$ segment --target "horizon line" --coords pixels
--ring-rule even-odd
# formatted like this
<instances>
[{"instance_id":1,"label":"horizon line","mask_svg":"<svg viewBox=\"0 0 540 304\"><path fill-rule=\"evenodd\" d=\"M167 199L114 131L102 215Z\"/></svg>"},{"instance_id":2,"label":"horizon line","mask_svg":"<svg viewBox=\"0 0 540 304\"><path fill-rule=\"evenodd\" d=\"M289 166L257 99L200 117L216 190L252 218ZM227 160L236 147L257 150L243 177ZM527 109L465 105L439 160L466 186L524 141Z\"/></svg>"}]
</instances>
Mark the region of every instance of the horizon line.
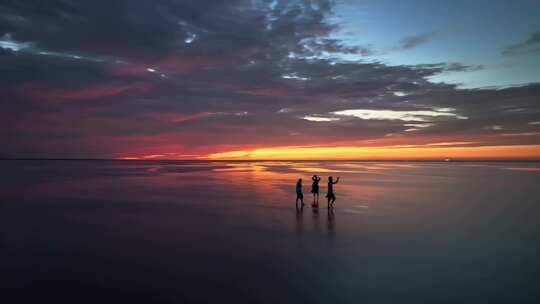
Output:
<instances>
[{"instance_id":1,"label":"horizon line","mask_svg":"<svg viewBox=\"0 0 540 304\"><path fill-rule=\"evenodd\" d=\"M115 158L23 158L0 157L0 161L31 160L60 161L131 161L135 162L146 161L161 161L208 162L233 162L237 161L246 162L299 162L314 161L337 162L349 161L360 162L446 162L444 163L453 162L540 162L540 158L532 159L508 158L480 159L470 159L462 158L454 159L450 158L436 159L300 159L302 160L296 159L137 159Z\"/></svg>"}]
</instances>

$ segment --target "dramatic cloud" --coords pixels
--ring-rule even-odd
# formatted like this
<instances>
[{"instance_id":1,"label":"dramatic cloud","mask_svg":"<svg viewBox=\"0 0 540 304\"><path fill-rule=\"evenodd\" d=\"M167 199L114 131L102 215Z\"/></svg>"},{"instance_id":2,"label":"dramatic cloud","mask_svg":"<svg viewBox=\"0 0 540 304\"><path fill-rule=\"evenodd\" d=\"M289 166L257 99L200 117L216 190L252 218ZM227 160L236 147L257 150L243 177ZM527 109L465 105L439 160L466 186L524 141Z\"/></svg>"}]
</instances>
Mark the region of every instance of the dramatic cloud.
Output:
<instances>
[{"instance_id":1,"label":"dramatic cloud","mask_svg":"<svg viewBox=\"0 0 540 304\"><path fill-rule=\"evenodd\" d=\"M254 0L216 1L205 0L191 1L162 0L154 1L58 1L8 1L0 4L0 87L2 157L108 157L145 156L150 159L204 155L226 151L240 151L265 147L329 145L424 145L440 142L473 142L482 145L538 144L540 140L540 104L540 85L463 91L454 85L429 81L433 76L448 72L478 70L481 66L449 62L415 65L389 65L378 61L346 60L352 55L373 55L370 47L346 45L330 35L340 26L333 21L333 1L276 1ZM433 32L401 40L400 49L409 49L432 40Z\"/></svg>"}]
</instances>

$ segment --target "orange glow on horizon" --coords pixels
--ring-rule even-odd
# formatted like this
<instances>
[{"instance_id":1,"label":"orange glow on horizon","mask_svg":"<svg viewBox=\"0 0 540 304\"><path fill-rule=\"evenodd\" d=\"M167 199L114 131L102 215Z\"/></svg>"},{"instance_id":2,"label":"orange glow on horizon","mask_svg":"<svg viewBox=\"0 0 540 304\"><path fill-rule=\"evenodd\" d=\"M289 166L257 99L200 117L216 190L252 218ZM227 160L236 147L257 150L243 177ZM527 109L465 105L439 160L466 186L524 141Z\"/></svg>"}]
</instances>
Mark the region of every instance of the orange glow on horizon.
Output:
<instances>
[{"instance_id":1,"label":"orange glow on horizon","mask_svg":"<svg viewBox=\"0 0 540 304\"><path fill-rule=\"evenodd\" d=\"M420 145L402 145L369 147L351 146L340 146L328 147L314 146L278 147L266 147L247 150L237 150L200 154L159 153L139 156L122 156L115 158L121 160L153 160L166 159L191 160L195 159L204 160L443 160L447 158L457 160L468 160L472 159L481 160L522 160L526 159L533 160L540 160L540 145L508 145L486 146L463 146L474 142L445 142Z\"/></svg>"},{"instance_id":2,"label":"orange glow on horizon","mask_svg":"<svg viewBox=\"0 0 540 304\"><path fill-rule=\"evenodd\" d=\"M248 150L242 150L213 153L201 158L211 160L442 160L447 158L454 159L477 159L481 160L500 159L540 159L540 145L517 145L495 146L451 146L453 143L440 143L420 146L397 146L375 147L338 146L334 147L285 147L263 148Z\"/></svg>"}]
</instances>

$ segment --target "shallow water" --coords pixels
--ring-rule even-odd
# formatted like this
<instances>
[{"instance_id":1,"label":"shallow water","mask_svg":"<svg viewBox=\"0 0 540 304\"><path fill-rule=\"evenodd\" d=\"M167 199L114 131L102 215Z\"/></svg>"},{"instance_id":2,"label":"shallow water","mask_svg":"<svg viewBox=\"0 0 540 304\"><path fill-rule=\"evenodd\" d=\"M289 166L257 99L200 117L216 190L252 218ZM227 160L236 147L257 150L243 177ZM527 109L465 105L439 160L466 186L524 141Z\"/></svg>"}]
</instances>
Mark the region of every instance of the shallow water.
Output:
<instances>
[{"instance_id":1,"label":"shallow water","mask_svg":"<svg viewBox=\"0 0 540 304\"><path fill-rule=\"evenodd\" d=\"M310 302L315 303L416 303L535 302L540 275L540 163L520 163L288 162L62 161L22 161L2 161L0 200L0 267L2 292L0 297L15 302L91 303L107 301L159 303L234 301L256 303ZM342 177L335 187L337 199L334 211L328 212L324 197L328 175ZM314 174L322 175L320 209L311 208L310 177ZM305 208L295 209L295 181L304 178Z\"/></svg>"}]
</instances>

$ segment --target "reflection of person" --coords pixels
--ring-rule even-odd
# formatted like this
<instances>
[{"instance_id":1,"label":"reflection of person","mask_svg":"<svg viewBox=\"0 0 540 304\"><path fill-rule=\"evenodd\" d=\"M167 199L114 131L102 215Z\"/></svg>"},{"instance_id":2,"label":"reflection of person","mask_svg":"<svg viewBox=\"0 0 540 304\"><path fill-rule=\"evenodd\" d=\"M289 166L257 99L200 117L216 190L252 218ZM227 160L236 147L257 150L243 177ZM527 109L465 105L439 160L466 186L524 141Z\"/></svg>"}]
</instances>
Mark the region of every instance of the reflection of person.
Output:
<instances>
[{"instance_id":1,"label":"reflection of person","mask_svg":"<svg viewBox=\"0 0 540 304\"><path fill-rule=\"evenodd\" d=\"M296 192L297 196L296 200L296 204L298 204L298 199L299 201L300 199L302 207L304 204L303 199L302 184L302 180L301 178L297 180L296 187Z\"/></svg>"},{"instance_id":2,"label":"reflection of person","mask_svg":"<svg viewBox=\"0 0 540 304\"><path fill-rule=\"evenodd\" d=\"M300 225L300 227L303 219L303 206L299 207L296 204L296 214L297 226Z\"/></svg>"},{"instance_id":3,"label":"reflection of person","mask_svg":"<svg viewBox=\"0 0 540 304\"><path fill-rule=\"evenodd\" d=\"M313 207L318 207L319 193L319 181L322 179L316 175L313 175L312 179L313 183L312 184L312 188L311 192L313 195Z\"/></svg>"},{"instance_id":4,"label":"reflection of person","mask_svg":"<svg viewBox=\"0 0 540 304\"><path fill-rule=\"evenodd\" d=\"M338 183L339 181L339 176L334 183L332 175L329 177L328 178L328 183L327 194L326 196L328 200L328 208L334 207L333 206L336 199L333 189L333 185Z\"/></svg>"},{"instance_id":5,"label":"reflection of person","mask_svg":"<svg viewBox=\"0 0 540 304\"><path fill-rule=\"evenodd\" d=\"M334 232L334 225L335 227L334 220L334 210L332 209L328 209L328 211L327 226L329 235Z\"/></svg>"}]
</instances>

